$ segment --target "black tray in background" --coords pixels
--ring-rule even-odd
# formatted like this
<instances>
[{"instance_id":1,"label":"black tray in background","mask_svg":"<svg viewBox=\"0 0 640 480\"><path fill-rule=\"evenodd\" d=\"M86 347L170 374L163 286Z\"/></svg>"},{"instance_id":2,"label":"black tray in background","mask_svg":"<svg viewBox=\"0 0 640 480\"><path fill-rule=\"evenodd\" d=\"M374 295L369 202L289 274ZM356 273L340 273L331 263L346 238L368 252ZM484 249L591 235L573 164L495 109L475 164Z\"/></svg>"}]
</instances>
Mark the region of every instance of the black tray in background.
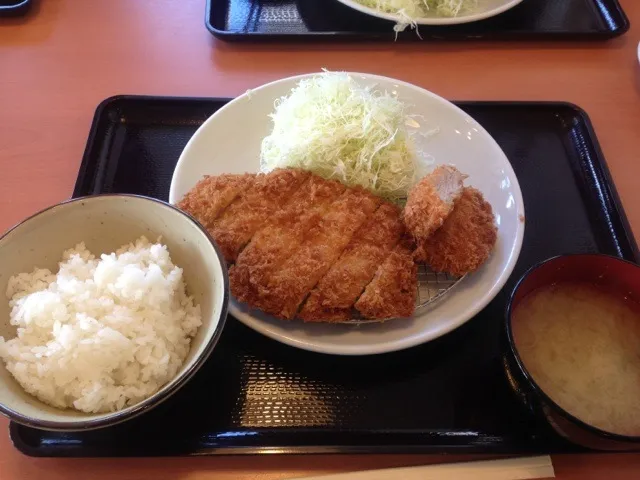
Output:
<instances>
[{"instance_id":1,"label":"black tray in background","mask_svg":"<svg viewBox=\"0 0 640 480\"><path fill-rule=\"evenodd\" d=\"M242 453L383 452L527 453L576 451L520 405L508 387L499 362L502 348L499 340L504 309L510 289L527 267L553 255L575 252L604 252L637 261L638 253L586 113L571 104L558 103L461 102L460 106L488 129L509 157L522 187L527 214L527 225L522 252L511 279L492 303L466 325L436 341L401 352L365 357L330 356L301 351L268 339L230 318L210 360L179 393L149 413L118 426L82 434L46 432L12 424L10 434L18 450L34 456L135 456ZM167 199L172 174L180 152L199 125L227 101L223 99L190 99L122 96L105 100L97 110L73 196L111 192L134 193Z\"/></svg>"},{"instance_id":2,"label":"black tray in background","mask_svg":"<svg viewBox=\"0 0 640 480\"><path fill-rule=\"evenodd\" d=\"M292 40L394 40L393 23L358 12L334 0L206 0L205 25L212 34L219 38L231 41L250 40L256 41L273 40L283 41ZM524 0L521 4L498 16L478 22L448 26L419 26L419 33L422 40L532 40L555 39L578 40L604 40L624 34L629 28L629 21L617 0ZM398 36L398 40L421 40L413 31L409 29Z\"/></svg>"},{"instance_id":3,"label":"black tray in background","mask_svg":"<svg viewBox=\"0 0 640 480\"><path fill-rule=\"evenodd\" d=\"M0 0L0 18L5 16L9 17L14 16L25 15L32 5L32 0Z\"/></svg>"}]
</instances>

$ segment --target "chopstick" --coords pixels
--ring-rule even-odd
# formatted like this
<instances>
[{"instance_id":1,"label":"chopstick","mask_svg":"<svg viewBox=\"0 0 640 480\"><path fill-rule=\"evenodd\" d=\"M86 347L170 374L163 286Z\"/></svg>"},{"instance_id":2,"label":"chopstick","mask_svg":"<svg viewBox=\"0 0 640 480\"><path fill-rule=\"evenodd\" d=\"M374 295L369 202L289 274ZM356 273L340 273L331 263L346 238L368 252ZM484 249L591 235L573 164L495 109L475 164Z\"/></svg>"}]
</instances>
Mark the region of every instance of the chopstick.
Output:
<instances>
[{"instance_id":1,"label":"chopstick","mask_svg":"<svg viewBox=\"0 0 640 480\"><path fill-rule=\"evenodd\" d=\"M550 456L538 456L521 458L434 465L373 470L304 478L299 480L394 480L398 479L407 480L524 480L550 478L556 477Z\"/></svg>"}]
</instances>

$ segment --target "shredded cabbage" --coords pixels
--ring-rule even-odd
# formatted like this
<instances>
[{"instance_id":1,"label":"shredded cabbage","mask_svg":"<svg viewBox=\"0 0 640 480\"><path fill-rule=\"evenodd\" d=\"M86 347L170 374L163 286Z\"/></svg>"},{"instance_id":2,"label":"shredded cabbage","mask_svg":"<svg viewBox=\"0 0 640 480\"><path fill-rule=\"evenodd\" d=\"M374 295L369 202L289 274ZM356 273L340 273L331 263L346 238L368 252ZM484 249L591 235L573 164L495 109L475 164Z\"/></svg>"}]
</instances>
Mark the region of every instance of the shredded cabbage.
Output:
<instances>
[{"instance_id":1,"label":"shredded cabbage","mask_svg":"<svg viewBox=\"0 0 640 480\"><path fill-rule=\"evenodd\" d=\"M415 182L420 169L408 126L412 122L405 112L405 105L391 94L360 86L352 77L345 73L325 72L310 78L301 80L288 96L276 101L275 111L271 116L273 123L273 132L263 140L261 154L261 170L267 172L277 168L298 168L310 171L327 179L336 179L349 186L359 185L391 201L399 201L407 196L408 191Z\"/></svg>"},{"instance_id":2,"label":"shredded cabbage","mask_svg":"<svg viewBox=\"0 0 640 480\"><path fill-rule=\"evenodd\" d=\"M396 30L401 31L409 25L415 26L417 19L426 17L434 14L444 17L455 17L464 12L469 11L477 6L477 0L356 0L358 3L385 13L397 14L403 20L396 25Z\"/></svg>"}]
</instances>

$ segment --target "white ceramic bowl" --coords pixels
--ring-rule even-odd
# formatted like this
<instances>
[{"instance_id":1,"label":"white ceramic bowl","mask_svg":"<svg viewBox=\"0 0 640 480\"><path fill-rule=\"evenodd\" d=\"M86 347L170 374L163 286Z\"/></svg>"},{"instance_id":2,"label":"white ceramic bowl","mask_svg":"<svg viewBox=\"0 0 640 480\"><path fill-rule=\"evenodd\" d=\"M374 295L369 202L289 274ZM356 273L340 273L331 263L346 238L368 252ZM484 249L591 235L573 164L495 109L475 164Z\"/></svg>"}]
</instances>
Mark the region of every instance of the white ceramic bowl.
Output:
<instances>
[{"instance_id":1,"label":"white ceramic bowl","mask_svg":"<svg viewBox=\"0 0 640 480\"><path fill-rule=\"evenodd\" d=\"M185 384L203 364L211 353L220 335L226 319L228 300L228 276L224 260L206 231L192 218L169 204L145 197L125 195L101 195L68 201L49 208L27 219L0 237L0 334L6 339L15 337L15 327L10 325L8 300L5 295L8 279L17 273L32 271L34 267L48 268L55 272L63 251L83 241L89 250L95 253L111 252L143 235L153 241L161 235L163 243L167 245L173 262L183 268L187 291L201 307L203 324L192 341L191 350L177 376L151 397L135 405L113 413L91 414L50 407L24 391L0 361L0 411L14 421L41 429L70 431L94 429L119 423L149 410L169 397Z\"/></svg>"},{"instance_id":2,"label":"white ceramic bowl","mask_svg":"<svg viewBox=\"0 0 640 480\"><path fill-rule=\"evenodd\" d=\"M438 134L424 137L419 135L415 136L418 149L430 155L436 164L453 164L469 176L467 184L478 188L492 205L498 225L498 242L490 259L476 272L467 276L429 309L422 309L409 319L397 319L381 324L351 326L282 321L251 308L231 297L229 309L232 315L251 328L275 340L303 349L324 353L346 355L378 354L407 348L433 340L464 324L486 306L502 288L512 272L521 249L525 227L524 204L517 178L505 154L487 131L470 116L448 101L422 88L399 80L363 73L349 73L361 83L383 91L394 92L408 107L409 113L419 115L420 131L425 133L437 128ZM316 74L309 74L279 80L254 89L230 102L209 118L198 130L182 152L172 179L169 202L176 203L206 174L258 172L262 138L269 134L273 126L270 118L276 99L288 94L300 80Z\"/></svg>"},{"instance_id":3,"label":"white ceramic bowl","mask_svg":"<svg viewBox=\"0 0 640 480\"><path fill-rule=\"evenodd\" d=\"M471 12L467 13L463 13L455 17L443 17L435 15L416 19L415 22L419 25L450 25L468 23L483 20L500 14L520 4L523 0L478 0L478 7ZM337 0L345 5L363 13L376 17L398 23L402 23L404 20L400 15L381 12L373 8L367 7L354 0Z\"/></svg>"}]
</instances>

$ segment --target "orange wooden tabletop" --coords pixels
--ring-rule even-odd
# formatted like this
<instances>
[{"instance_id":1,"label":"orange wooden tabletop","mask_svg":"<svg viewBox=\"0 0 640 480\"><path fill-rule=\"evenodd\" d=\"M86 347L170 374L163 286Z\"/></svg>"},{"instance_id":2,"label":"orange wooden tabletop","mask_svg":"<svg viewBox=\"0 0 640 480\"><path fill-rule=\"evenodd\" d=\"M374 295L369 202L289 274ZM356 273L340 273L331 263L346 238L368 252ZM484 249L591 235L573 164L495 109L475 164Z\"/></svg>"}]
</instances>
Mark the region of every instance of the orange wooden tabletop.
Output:
<instances>
[{"instance_id":1,"label":"orange wooden tabletop","mask_svg":"<svg viewBox=\"0 0 640 480\"><path fill-rule=\"evenodd\" d=\"M584 108L591 116L631 224L638 237L640 230L640 165L636 140L640 125L640 70L636 53L640 34L640 1L620 0L634 26L624 37L605 43L442 43L407 45L379 44L299 45L292 44L236 45L215 41L203 26L205 0L39 0L31 14L23 19L0 20L0 232L37 210L70 196L95 107L103 98L116 94L231 96L268 81L295 74L328 69L360 71L390 76L417 84L453 100L559 100L573 102ZM0 434L0 479L11 480L22 478L114 478L265 479L288 478L320 473L459 460L454 456L282 456L106 460L34 459L22 456L12 448L6 433ZM557 475L561 480L632 480L640 477L640 454L604 455L554 456ZM7 422L1 419L0 428L4 432Z\"/></svg>"}]
</instances>

